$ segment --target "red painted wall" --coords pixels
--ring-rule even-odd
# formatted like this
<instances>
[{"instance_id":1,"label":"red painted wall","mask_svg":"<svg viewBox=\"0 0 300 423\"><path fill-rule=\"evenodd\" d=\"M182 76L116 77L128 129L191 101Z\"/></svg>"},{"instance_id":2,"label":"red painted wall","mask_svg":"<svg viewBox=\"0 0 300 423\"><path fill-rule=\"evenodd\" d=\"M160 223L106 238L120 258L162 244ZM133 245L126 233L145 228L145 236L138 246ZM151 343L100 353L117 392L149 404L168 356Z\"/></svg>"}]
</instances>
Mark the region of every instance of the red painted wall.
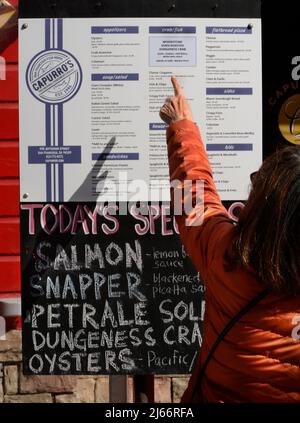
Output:
<instances>
[{"instance_id":1,"label":"red painted wall","mask_svg":"<svg viewBox=\"0 0 300 423\"><path fill-rule=\"evenodd\" d=\"M19 159L18 155L19 141L18 114L18 43L17 40L6 48L0 55L6 59L6 81L0 80L0 295L4 293L15 293L20 291L20 261L19 222ZM15 6L19 3L15 0L9 2Z\"/></svg>"}]
</instances>

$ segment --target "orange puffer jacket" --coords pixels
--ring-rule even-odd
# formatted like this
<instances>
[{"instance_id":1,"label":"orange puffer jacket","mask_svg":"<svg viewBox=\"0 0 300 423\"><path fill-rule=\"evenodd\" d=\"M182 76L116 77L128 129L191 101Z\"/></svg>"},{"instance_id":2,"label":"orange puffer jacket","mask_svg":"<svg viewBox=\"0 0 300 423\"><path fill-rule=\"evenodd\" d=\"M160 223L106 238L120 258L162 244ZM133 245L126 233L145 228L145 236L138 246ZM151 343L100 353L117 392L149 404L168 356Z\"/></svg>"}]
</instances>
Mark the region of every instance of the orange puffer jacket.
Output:
<instances>
[{"instance_id":1,"label":"orange puffer jacket","mask_svg":"<svg viewBox=\"0 0 300 423\"><path fill-rule=\"evenodd\" d=\"M270 294L257 305L238 322L221 342L208 365L202 383L202 399L206 402L300 402L300 297L284 296L275 296ZM233 233L233 226L226 211L221 202L213 181L211 168L197 126L188 120L182 120L171 125L167 132L168 150L171 180L204 180L204 220L202 226L186 226L185 221L187 217L191 222L195 216L176 216L182 240L194 264L199 271L206 286L206 312L204 328L204 338L199 359L182 400L190 403L200 367L217 337L231 319L235 315L253 298L264 289L251 270L241 269L231 272L224 270L224 254L231 244ZM200 392L196 392L196 400L200 400ZM193 196L197 195L193 187Z\"/></svg>"}]
</instances>

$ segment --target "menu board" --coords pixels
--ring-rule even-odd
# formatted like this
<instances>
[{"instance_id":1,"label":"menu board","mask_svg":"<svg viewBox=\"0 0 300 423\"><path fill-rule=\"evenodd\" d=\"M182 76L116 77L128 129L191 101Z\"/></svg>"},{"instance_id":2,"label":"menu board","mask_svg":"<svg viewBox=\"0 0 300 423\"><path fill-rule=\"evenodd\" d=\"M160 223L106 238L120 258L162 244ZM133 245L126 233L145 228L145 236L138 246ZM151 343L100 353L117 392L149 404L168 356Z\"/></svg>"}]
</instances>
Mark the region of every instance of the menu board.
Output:
<instances>
[{"instance_id":1,"label":"menu board","mask_svg":"<svg viewBox=\"0 0 300 423\"><path fill-rule=\"evenodd\" d=\"M177 76L190 103L211 160L217 188L223 201L246 200L248 193L249 175L258 169L262 160L262 114L261 21L244 19L133 18L73 19L28 19L19 21L21 26L26 21L27 28L21 32L20 51L21 200L26 202L77 201L169 201L169 179L166 143L166 125L159 119L159 111L167 96L172 96L171 74Z\"/></svg>"}]
</instances>

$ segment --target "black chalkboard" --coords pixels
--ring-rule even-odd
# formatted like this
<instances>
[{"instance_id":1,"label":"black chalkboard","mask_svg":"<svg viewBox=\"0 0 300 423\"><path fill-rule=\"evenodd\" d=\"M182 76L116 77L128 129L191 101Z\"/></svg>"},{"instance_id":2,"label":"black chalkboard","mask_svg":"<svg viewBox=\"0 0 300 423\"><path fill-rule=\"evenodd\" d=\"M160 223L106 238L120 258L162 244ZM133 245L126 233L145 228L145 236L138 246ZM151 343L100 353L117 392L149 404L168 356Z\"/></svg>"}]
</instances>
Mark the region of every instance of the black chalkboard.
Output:
<instances>
[{"instance_id":1,"label":"black chalkboard","mask_svg":"<svg viewBox=\"0 0 300 423\"><path fill-rule=\"evenodd\" d=\"M203 286L197 273L186 254L178 236L174 218L168 215L169 205L148 206L141 214L134 208L129 216L117 216L112 209L92 203L77 203L59 204L53 203L41 205L23 205L21 210L23 327L24 374L141 374L190 373L195 363L202 340L202 326L204 313Z\"/></svg>"}]
</instances>

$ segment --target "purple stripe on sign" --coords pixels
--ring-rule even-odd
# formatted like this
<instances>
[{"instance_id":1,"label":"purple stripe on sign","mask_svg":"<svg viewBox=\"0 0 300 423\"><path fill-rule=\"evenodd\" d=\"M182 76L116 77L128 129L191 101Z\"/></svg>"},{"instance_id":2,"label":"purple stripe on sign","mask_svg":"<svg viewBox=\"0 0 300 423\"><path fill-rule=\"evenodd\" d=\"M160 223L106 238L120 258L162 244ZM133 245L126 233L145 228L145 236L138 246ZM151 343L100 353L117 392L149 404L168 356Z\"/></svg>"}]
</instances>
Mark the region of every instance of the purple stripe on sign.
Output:
<instances>
[{"instance_id":1,"label":"purple stripe on sign","mask_svg":"<svg viewBox=\"0 0 300 423\"><path fill-rule=\"evenodd\" d=\"M64 146L60 147L56 146L47 147L43 146L29 146L28 149L29 164L43 164L47 163L56 164L62 163L65 164L77 164L81 163L81 146Z\"/></svg>"},{"instance_id":2,"label":"purple stripe on sign","mask_svg":"<svg viewBox=\"0 0 300 423\"><path fill-rule=\"evenodd\" d=\"M150 123L149 125L149 129L150 131L154 130L163 131L167 129L168 125L164 123Z\"/></svg>"},{"instance_id":3,"label":"purple stripe on sign","mask_svg":"<svg viewBox=\"0 0 300 423\"><path fill-rule=\"evenodd\" d=\"M53 167L54 183L53 192L53 200L55 203L56 199L56 169L55 164L51 167Z\"/></svg>"},{"instance_id":4,"label":"purple stripe on sign","mask_svg":"<svg viewBox=\"0 0 300 423\"><path fill-rule=\"evenodd\" d=\"M52 19L52 47L54 50L55 46L55 19Z\"/></svg>"},{"instance_id":5,"label":"purple stripe on sign","mask_svg":"<svg viewBox=\"0 0 300 423\"><path fill-rule=\"evenodd\" d=\"M52 137L52 141L54 147L56 144L56 123L55 125L56 119L56 107L54 104L52 107L52 113L53 118L52 123L52 132L53 130ZM54 180L53 193L53 197L54 203L56 200L56 168L55 164L52 166L53 170L53 176ZM49 160L48 162L50 162ZM46 161L45 163L47 163ZM30 158L30 155L29 156Z\"/></svg>"},{"instance_id":6,"label":"purple stripe on sign","mask_svg":"<svg viewBox=\"0 0 300 423\"><path fill-rule=\"evenodd\" d=\"M232 34L237 35L252 34L252 28L244 27L226 27L208 26L210 27L206 27L206 33L209 34L227 34L231 35Z\"/></svg>"},{"instance_id":7,"label":"purple stripe on sign","mask_svg":"<svg viewBox=\"0 0 300 423\"><path fill-rule=\"evenodd\" d=\"M63 146L63 104L61 103L57 105L58 113L58 146Z\"/></svg>"},{"instance_id":8,"label":"purple stripe on sign","mask_svg":"<svg viewBox=\"0 0 300 423\"><path fill-rule=\"evenodd\" d=\"M253 93L253 89L251 88L207 88L206 91L206 95L252 95Z\"/></svg>"},{"instance_id":9,"label":"purple stripe on sign","mask_svg":"<svg viewBox=\"0 0 300 423\"><path fill-rule=\"evenodd\" d=\"M56 119L56 105L53 105L51 106L52 110L52 114L53 118L52 123L52 132L53 130L52 137L52 143L54 147L56 144L56 127L55 123Z\"/></svg>"},{"instance_id":10,"label":"purple stripe on sign","mask_svg":"<svg viewBox=\"0 0 300 423\"><path fill-rule=\"evenodd\" d=\"M63 48L63 21L62 19L58 19L57 21L58 31L58 49L62 50Z\"/></svg>"},{"instance_id":11,"label":"purple stripe on sign","mask_svg":"<svg viewBox=\"0 0 300 423\"><path fill-rule=\"evenodd\" d=\"M135 73L133 74L92 74L92 81L116 81L114 80L123 81L138 81L139 79L139 74Z\"/></svg>"},{"instance_id":12,"label":"purple stripe on sign","mask_svg":"<svg viewBox=\"0 0 300 423\"><path fill-rule=\"evenodd\" d=\"M46 19L45 22L45 49L48 50L50 49L50 19Z\"/></svg>"},{"instance_id":13,"label":"purple stripe on sign","mask_svg":"<svg viewBox=\"0 0 300 423\"><path fill-rule=\"evenodd\" d=\"M206 150L209 151L226 151L230 152L235 151L253 151L253 144L207 144L206 146Z\"/></svg>"},{"instance_id":14,"label":"purple stripe on sign","mask_svg":"<svg viewBox=\"0 0 300 423\"><path fill-rule=\"evenodd\" d=\"M51 164L47 164L46 167L46 194L47 202L50 202L51 200L52 195L51 180L52 175L51 170Z\"/></svg>"},{"instance_id":15,"label":"purple stripe on sign","mask_svg":"<svg viewBox=\"0 0 300 423\"><path fill-rule=\"evenodd\" d=\"M46 135L46 146L51 146L51 110L51 106L50 104L46 104L45 107L45 115L46 113L45 120L45 126L46 132L45 137Z\"/></svg>"},{"instance_id":16,"label":"purple stripe on sign","mask_svg":"<svg viewBox=\"0 0 300 423\"><path fill-rule=\"evenodd\" d=\"M139 33L139 27L137 26L93 26L91 29L92 34L134 34Z\"/></svg>"},{"instance_id":17,"label":"purple stripe on sign","mask_svg":"<svg viewBox=\"0 0 300 423\"><path fill-rule=\"evenodd\" d=\"M196 33L196 27L173 26L172 26L150 26L149 29L149 33L155 34L159 34L163 33L167 34L170 33L175 34L173 33L186 34L192 34Z\"/></svg>"},{"instance_id":18,"label":"purple stripe on sign","mask_svg":"<svg viewBox=\"0 0 300 423\"><path fill-rule=\"evenodd\" d=\"M51 108L50 104L45 104L45 133L46 147L51 147ZM52 174L51 164L47 164L46 167L46 202L50 202L52 198L52 188L51 184ZM49 51L51 40L50 42L51 28L51 20L46 18L45 23L45 49Z\"/></svg>"},{"instance_id":19,"label":"purple stripe on sign","mask_svg":"<svg viewBox=\"0 0 300 423\"><path fill-rule=\"evenodd\" d=\"M58 166L58 201L63 202L64 200L64 167L63 163L59 163ZM58 117L58 123L57 121L58 129L58 146L60 147L64 146L63 145L63 104L61 103L57 105ZM63 19L58 19L58 31L57 35L58 39L58 49L62 50L63 48ZM81 150L80 153L81 155Z\"/></svg>"},{"instance_id":20,"label":"purple stripe on sign","mask_svg":"<svg viewBox=\"0 0 300 423\"><path fill-rule=\"evenodd\" d=\"M61 147L63 146L63 104L61 103L57 105L58 109L58 146ZM64 201L64 169L63 164L59 164L59 202Z\"/></svg>"},{"instance_id":21,"label":"purple stripe on sign","mask_svg":"<svg viewBox=\"0 0 300 423\"><path fill-rule=\"evenodd\" d=\"M51 108L50 104L46 104L45 107L45 131L46 131L45 135L46 143L46 147L50 147L51 145ZM51 164L47 164L46 167L46 200L47 202L51 201L52 194L52 190L51 183L52 175ZM50 31L50 27L49 25L49 29Z\"/></svg>"},{"instance_id":22,"label":"purple stripe on sign","mask_svg":"<svg viewBox=\"0 0 300 423\"><path fill-rule=\"evenodd\" d=\"M92 153L92 160L95 161L115 160L139 160L139 153L102 153L98 154L94 153L93 155Z\"/></svg>"}]
</instances>

